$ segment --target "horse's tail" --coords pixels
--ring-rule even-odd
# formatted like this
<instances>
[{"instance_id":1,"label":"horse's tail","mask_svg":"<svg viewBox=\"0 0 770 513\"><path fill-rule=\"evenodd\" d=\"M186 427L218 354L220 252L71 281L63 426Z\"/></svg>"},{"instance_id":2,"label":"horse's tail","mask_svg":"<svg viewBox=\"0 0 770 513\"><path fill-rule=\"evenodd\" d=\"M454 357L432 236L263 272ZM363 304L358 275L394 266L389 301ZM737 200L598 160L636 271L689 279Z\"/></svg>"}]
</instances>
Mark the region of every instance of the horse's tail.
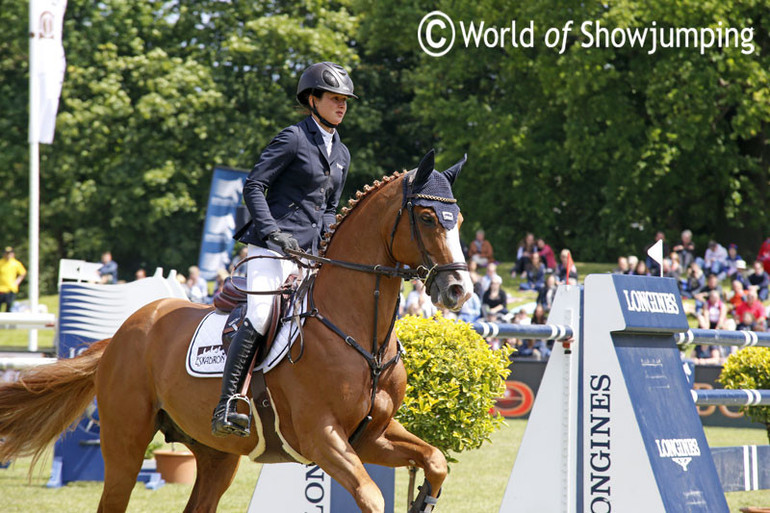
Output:
<instances>
[{"instance_id":1,"label":"horse's tail","mask_svg":"<svg viewBox=\"0 0 770 513\"><path fill-rule=\"evenodd\" d=\"M94 377L101 357L110 339L106 339L91 345L85 352L74 358L62 359L52 364L35 367L23 371L17 382L0 383L0 462L23 456L33 455L33 467L43 453L58 435L77 421L95 396Z\"/></svg>"}]
</instances>

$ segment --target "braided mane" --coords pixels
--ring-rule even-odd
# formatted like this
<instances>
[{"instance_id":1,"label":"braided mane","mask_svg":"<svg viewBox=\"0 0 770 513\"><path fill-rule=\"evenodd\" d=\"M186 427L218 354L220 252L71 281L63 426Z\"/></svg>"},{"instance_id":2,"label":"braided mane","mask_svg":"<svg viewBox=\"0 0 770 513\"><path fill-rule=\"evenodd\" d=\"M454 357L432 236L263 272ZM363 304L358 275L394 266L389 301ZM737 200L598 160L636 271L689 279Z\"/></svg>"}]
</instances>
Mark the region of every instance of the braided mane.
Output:
<instances>
[{"instance_id":1,"label":"braided mane","mask_svg":"<svg viewBox=\"0 0 770 513\"><path fill-rule=\"evenodd\" d=\"M385 185L407 173L407 171L397 171L390 175L386 175L380 180L375 180L372 185L366 185L362 191L360 190L355 193L354 197L349 200L347 206L342 208L340 213L336 215L336 222L330 226L320 244L319 253L320 256L325 256L327 250L331 239L340 225L363 199L382 188Z\"/></svg>"}]
</instances>

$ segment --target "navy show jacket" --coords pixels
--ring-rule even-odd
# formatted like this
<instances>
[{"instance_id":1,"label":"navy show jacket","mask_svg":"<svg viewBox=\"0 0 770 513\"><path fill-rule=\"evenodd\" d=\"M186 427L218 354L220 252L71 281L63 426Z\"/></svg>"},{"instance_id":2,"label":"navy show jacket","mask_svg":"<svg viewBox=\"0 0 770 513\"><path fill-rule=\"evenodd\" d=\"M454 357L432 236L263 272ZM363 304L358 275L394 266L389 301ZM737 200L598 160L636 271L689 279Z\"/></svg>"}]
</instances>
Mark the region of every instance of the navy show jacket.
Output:
<instances>
[{"instance_id":1,"label":"navy show jacket","mask_svg":"<svg viewBox=\"0 0 770 513\"><path fill-rule=\"evenodd\" d=\"M244 184L243 197L252 219L235 236L242 242L277 250L274 244L266 240L267 236L277 230L289 233L295 237L303 250L316 254L321 236L335 220L338 205L350 164L350 154L336 130L333 136L331 156L327 156L326 149L320 129L311 116L281 131L266 147Z\"/></svg>"}]
</instances>

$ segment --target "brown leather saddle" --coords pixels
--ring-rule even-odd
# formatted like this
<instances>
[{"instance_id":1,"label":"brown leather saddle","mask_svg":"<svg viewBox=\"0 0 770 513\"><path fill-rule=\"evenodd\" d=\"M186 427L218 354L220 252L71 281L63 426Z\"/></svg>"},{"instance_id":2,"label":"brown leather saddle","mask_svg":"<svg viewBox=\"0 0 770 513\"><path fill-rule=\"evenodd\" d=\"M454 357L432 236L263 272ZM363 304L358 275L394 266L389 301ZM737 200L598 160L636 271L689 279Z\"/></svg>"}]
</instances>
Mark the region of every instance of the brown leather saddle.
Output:
<instances>
[{"instance_id":1,"label":"brown leather saddle","mask_svg":"<svg viewBox=\"0 0 770 513\"><path fill-rule=\"evenodd\" d=\"M247 295L247 281L245 276L234 276L226 278L222 288L214 294L213 304L220 312L229 314L224 326L222 337L223 349L227 352L234 335L245 319ZM267 355L274 341L280 321L288 310L292 295L291 291L295 291L299 276L291 274L282 288L290 292L274 295L269 327L264 344L258 351L258 357Z\"/></svg>"}]
</instances>

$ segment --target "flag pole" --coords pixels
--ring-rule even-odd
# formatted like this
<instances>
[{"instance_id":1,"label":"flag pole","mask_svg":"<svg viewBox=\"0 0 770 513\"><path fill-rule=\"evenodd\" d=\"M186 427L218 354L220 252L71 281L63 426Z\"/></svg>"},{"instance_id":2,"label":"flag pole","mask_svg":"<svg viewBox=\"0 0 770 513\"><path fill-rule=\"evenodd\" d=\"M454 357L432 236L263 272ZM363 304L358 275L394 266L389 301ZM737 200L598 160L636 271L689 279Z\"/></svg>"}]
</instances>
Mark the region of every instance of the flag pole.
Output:
<instances>
[{"instance_id":1,"label":"flag pole","mask_svg":"<svg viewBox=\"0 0 770 513\"><path fill-rule=\"evenodd\" d=\"M37 20L32 19L36 14L30 1L30 26L29 63L29 131L30 153L29 188L29 252L28 275L30 310L32 315L36 315L39 309L38 305L39 301L39 131L40 133L38 107L40 95L40 85L38 80L35 37L38 37ZM38 351L38 333L36 329L30 329L28 337L28 351Z\"/></svg>"}]
</instances>

